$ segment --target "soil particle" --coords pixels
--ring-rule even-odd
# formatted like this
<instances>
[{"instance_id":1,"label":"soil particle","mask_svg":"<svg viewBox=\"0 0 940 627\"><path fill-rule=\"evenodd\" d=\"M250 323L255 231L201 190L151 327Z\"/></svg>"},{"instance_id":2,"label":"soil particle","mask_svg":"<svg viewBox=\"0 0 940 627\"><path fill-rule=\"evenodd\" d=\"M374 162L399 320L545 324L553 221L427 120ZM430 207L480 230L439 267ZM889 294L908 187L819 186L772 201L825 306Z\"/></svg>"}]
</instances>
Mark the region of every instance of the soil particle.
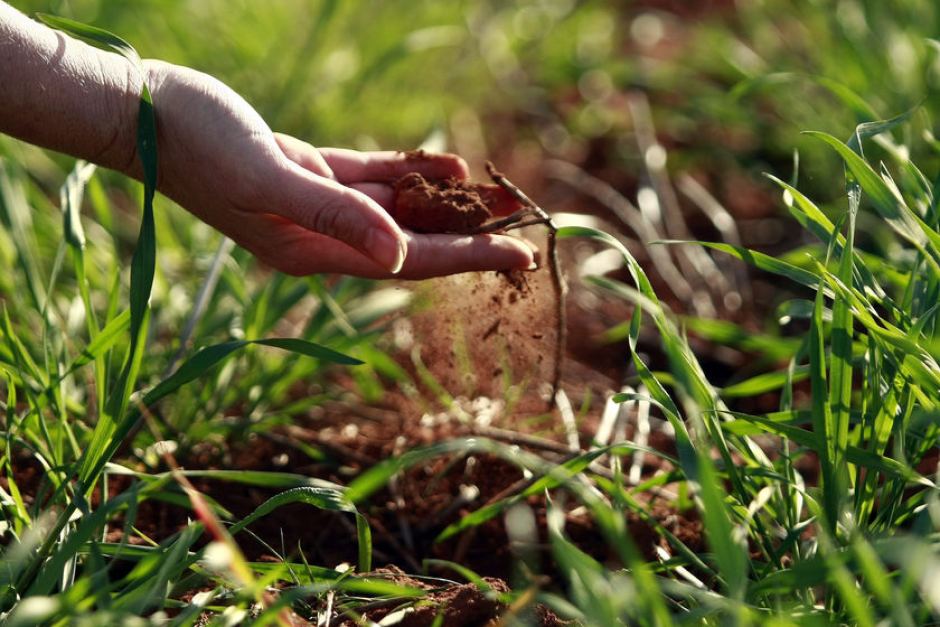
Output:
<instances>
[{"instance_id":1,"label":"soil particle","mask_svg":"<svg viewBox=\"0 0 940 627\"><path fill-rule=\"evenodd\" d=\"M496 273L503 277L510 287L514 288L514 291L509 293L509 299L510 303L514 303L519 296L525 296L531 292L527 276L530 273L518 270L510 270L508 271L500 271Z\"/></svg>"},{"instance_id":2,"label":"soil particle","mask_svg":"<svg viewBox=\"0 0 940 627\"><path fill-rule=\"evenodd\" d=\"M507 384L516 386L523 404L519 411L544 411L544 403L538 383L551 380L554 365L553 352L556 336L556 311L548 272L545 268L533 271L473 273L433 279L420 286L409 323L422 362L444 389L459 396L501 398L505 395ZM400 363L407 370L411 370L412 355L404 354ZM536 231L526 235L538 245L543 234Z\"/></svg>"},{"instance_id":3,"label":"soil particle","mask_svg":"<svg viewBox=\"0 0 940 627\"><path fill-rule=\"evenodd\" d=\"M492 213L481 194L478 186L451 178L440 181L429 181L417 173L409 173L398 180L395 184L396 199L394 216L399 224L416 232L427 233L468 233L479 227L491 217Z\"/></svg>"},{"instance_id":4,"label":"soil particle","mask_svg":"<svg viewBox=\"0 0 940 627\"><path fill-rule=\"evenodd\" d=\"M406 151L403 154L406 161L425 161L431 157L430 153L420 148Z\"/></svg>"}]
</instances>

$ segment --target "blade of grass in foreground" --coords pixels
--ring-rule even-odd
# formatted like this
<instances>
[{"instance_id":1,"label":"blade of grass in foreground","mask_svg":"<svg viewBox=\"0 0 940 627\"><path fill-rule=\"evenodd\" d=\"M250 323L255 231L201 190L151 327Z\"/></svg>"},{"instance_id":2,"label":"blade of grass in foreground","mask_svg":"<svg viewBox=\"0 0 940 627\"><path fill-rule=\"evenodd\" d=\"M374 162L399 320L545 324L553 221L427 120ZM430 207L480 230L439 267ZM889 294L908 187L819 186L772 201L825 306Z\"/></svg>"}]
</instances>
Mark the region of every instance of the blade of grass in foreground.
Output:
<instances>
[{"instance_id":1,"label":"blade of grass in foreground","mask_svg":"<svg viewBox=\"0 0 940 627\"><path fill-rule=\"evenodd\" d=\"M141 78L141 89L137 133L137 148L143 171L144 187L143 215L131 266L130 307L130 347L120 376L109 397L101 414L89 447L90 455L84 459L99 459L112 436L116 423L120 421L127 407L141 363L143 338L147 322L150 295L155 271L156 247L153 207L157 178L157 145L154 106L140 58L134 47L118 36L105 30L61 17L40 14L39 18L49 25L80 38L98 47L118 53L135 65ZM94 488L94 481L88 482L87 465L83 463L81 476L88 495Z\"/></svg>"},{"instance_id":2,"label":"blade of grass in foreground","mask_svg":"<svg viewBox=\"0 0 940 627\"><path fill-rule=\"evenodd\" d=\"M835 149L845 162L847 170L857 182L861 190L866 193L881 216L897 233L924 254L934 274L940 275L940 237L910 209L904 201L866 161L848 146L832 136L825 133L811 131L806 134L819 138Z\"/></svg>"},{"instance_id":3,"label":"blade of grass in foreground","mask_svg":"<svg viewBox=\"0 0 940 627\"><path fill-rule=\"evenodd\" d=\"M813 273L760 252L737 246L718 242L675 240L661 240L649 244L666 244L670 245L691 244L696 244L731 255L757 268L789 279L800 284L814 289L819 286L819 277Z\"/></svg>"},{"instance_id":4,"label":"blade of grass in foreground","mask_svg":"<svg viewBox=\"0 0 940 627\"><path fill-rule=\"evenodd\" d=\"M200 377L207 371L240 349L253 344L274 347L329 362L350 365L361 364L359 360L311 342L294 338L272 338L255 340L236 340L203 348L183 364L169 377L157 385L143 396L142 403L144 407L148 407L187 384ZM95 450L89 449L82 458L79 479L85 486L93 485L106 464L121 445L124 438L131 430L140 418L140 411L136 409L130 411L118 425L114 425L102 447Z\"/></svg>"},{"instance_id":5,"label":"blade of grass in foreground","mask_svg":"<svg viewBox=\"0 0 940 627\"><path fill-rule=\"evenodd\" d=\"M269 514L281 506L292 503L304 503L321 509L354 514L356 518L357 527L359 572L367 572L371 570L372 545L371 531L365 518L341 490L311 487L298 487L283 492L267 500L248 516L231 527L229 533L234 535L257 520Z\"/></svg>"},{"instance_id":6,"label":"blade of grass in foreground","mask_svg":"<svg viewBox=\"0 0 940 627\"><path fill-rule=\"evenodd\" d=\"M831 409L827 419L831 421L827 426L825 433L828 458L833 470L831 478L836 482L829 491L827 499L828 515L840 515L844 496L849 486L849 470L845 462L845 452L848 445L848 439L852 393L852 350L854 318L850 304L836 293L832 307L832 319L830 338L829 402ZM853 262L856 220L860 201L860 189L852 178L847 177L848 206L845 242L839 263L838 277L843 284L852 285L854 266ZM818 311L818 306L814 311L814 318Z\"/></svg>"},{"instance_id":7,"label":"blade of grass in foreground","mask_svg":"<svg viewBox=\"0 0 940 627\"><path fill-rule=\"evenodd\" d=\"M728 510L713 463L704 453L699 454L699 478L698 485L703 505L702 512L708 543L714 552L719 572L724 580L729 595L734 599L739 601L745 598L748 576L748 559L746 546L743 538L739 536L728 514Z\"/></svg>"}]
</instances>

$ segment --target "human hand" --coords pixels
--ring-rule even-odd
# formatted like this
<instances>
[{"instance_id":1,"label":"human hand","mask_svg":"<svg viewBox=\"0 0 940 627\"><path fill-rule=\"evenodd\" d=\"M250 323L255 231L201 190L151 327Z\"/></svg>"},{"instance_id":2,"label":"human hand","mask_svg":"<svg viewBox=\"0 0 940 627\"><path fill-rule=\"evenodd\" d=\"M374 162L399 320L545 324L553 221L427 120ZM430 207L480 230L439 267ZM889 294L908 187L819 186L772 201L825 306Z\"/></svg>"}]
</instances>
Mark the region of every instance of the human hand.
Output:
<instances>
[{"instance_id":1,"label":"human hand","mask_svg":"<svg viewBox=\"0 0 940 627\"><path fill-rule=\"evenodd\" d=\"M464 235L418 234L401 229L387 211L395 204L391 181L413 170L430 179L467 176L467 165L455 155L429 155L419 158L395 152L362 152L338 149L318 149L297 139L273 133L257 112L241 97L216 79L190 69L148 60L145 67L157 114L158 142L158 189L278 270L295 275L330 272L377 278L396 276L413 279L477 270L525 269L533 264L534 250L520 239L502 235ZM125 169L139 176L139 165L135 160Z\"/></svg>"}]
</instances>

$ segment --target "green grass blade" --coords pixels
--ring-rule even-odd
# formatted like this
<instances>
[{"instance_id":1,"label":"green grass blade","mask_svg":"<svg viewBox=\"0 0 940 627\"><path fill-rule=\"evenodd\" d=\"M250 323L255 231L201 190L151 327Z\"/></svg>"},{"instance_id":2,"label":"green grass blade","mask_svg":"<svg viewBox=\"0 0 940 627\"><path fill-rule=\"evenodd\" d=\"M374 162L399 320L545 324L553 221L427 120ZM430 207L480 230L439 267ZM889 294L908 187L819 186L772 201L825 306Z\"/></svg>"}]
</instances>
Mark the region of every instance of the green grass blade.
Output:
<instances>
[{"instance_id":1,"label":"green grass blade","mask_svg":"<svg viewBox=\"0 0 940 627\"><path fill-rule=\"evenodd\" d=\"M743 381L722 388L721 396L725 398L746 398L778 389L789 383L799 382L807 378L810 370L805 366L800 366L791 371L780 371L760 374Z\"/></svg>"},{"instance_id":2,"label":"green grass blade","mask_svg":"<svg viewBox=\"0 0 940 627\"><path fill-rule=\"evenodd\" d=\"M674 240L661 240L650 244L666 244L670 245L689 244L696 244L728 254L741 260L761 270L787 278L797 283L814 289L819 286L819 277L813 273L796 266L780 260L763 253L734 245L717 242Z\"/></svg>"},{"instance_id":3,"label":"green grass blade","mask_svg":"<svg viewBox=\"0 0 940 627\"><path fill-rule=\"evenodd\" d=\"M812 131L806 133L822 140L836 150L846 163L847 169L857 182L862 191L869 197L880 215L896 232L924 253L926 246L930 245L933 253L929 258L935 272L940 273L940 263L938 259L940 248L935 244L940 243L940 236L930 239L927 234L931 229L919 219L890 185L860 156L848 146L832 136L825 133Z\"/></svg>"},{"instance_id":4,"label":"green grass blade","mask_svg":"<svg viewBox=\"0 0 940 627\"><path fill-rule=\"evenodd\" d=\"M798 221L803 228L811 232L824 243L828 245L835 234L839 245L844 245L844 236L836 232L835 226L829 218L808 198L801 192L793 186L770 174L764 173L766 177L778 185L788 194L792 201L786 203L791 215Z\"/></svg>"},{"instance_id":5,"label":"green grass blade","mask_svg":"<svg viewBox=\"0 0 940 627\"><path fill-rule=\"evenodd\" d=\"M294 338L272 338L256 340L237 340L211 346L202 349L184 363L169 377L150 390L144 397L145 406L152 404L190 382L198 378L211 368L235 352L252 344L269 346L330 362L347 365L356 365L363 363L356 359L311 342Z\"/></svg>"},{"instance_id":6,"label":"green grass blade","mask_svg":"<svg viewBox=\"0 0 940 627\"><path fill-rule=\"evenodd\" d=\"M63 214L63 230L67 241L70 246L81 251L85 246L85 234L81 223L80 208L85 186L96 169L95 165L79 160L69 175L60 191L60 203Z\"/></svg>"},{"instance_id":7,"label":"green grass blade","mask_svg":"<svg viewBox=\"0 0 940 627\"><path fill-rule=\"evenodd\" d=\"M142 84L138 116L137 139L138 155L142 164L144 183L144 207L138 240L132 260L130 297L131 309L131 341L136 344L150 296L155 269L156 249L153 209L153 201L156 190L157 172L157 155L156 124L153 103L149 88L145 79ZM141 77L145 76L140 57L132 45L115 34L102 29L65 18L44 14L37 14L40 19L50 26L64 31L99 47L122 55L138 67ZM134 360L129 357L128 364Z\"/></svg>"},{"instance_id":8,"label":"green grass blade","mask_svg":"<svg viewBox=\"0 0 940 627\"><path fill-rule=\"evenodd\" d=\"M850 304L843 298L837 295L832 306L832 313L829 382L829 396L830 412L826 418L831 421L826 428L828 460L834 470L835 494L843 495L849 486L848 469L845 463L845 452L847 448L852 394L852 347L854 331L854 318ZM839 264L838 277L843 284L852 285L854 266L853 261L856 219L859 206L859 197L850 178L847 182L848 188L847 232ZM830 516L837 512L829 511Z\"/></svg>"},{"instance_id":9,"label":"green grass blade","mask_svg":"<svg viewBox=\"0 0 940 627\"><path fill-rule=\"evenodd\" d=\"M284 491L270 498L257 507L253 512L229 528L229 532L234 535L261 518L268 515L277 509L285 505L295 503L301 503L313 506L319 509L331 511L357 514L358 512L354 504L349 501L341 490L312 487L298 487Z\"/></svg>"},{"instance_id":10,"label":"green grass blade","mask_svg":"<svg viewBox=\"0 0 940 627\"><path fill-rule=\"evenodd\" d=\"M743 600L745 596L748 576L748 559L743 537L739 537L732 523L713 462L704 455L699 455L699 479L697 483L699 494L702 500L702 510L707 540L713 551L719 572L724 580L729 595L734 599Z\"/></svg>"},{"instance_id":11,"label":"green grass blade","mask_svg":"<svg viewBox=\"0 0 940 627\"><path fill-rule=\"evenodd\" d=\"M317 344L293 338L272 338L268 339L232 341L203 348L185 362L171 375L143 395L142 406L148 407L187 384L193 381L240 349L253 344L269 346L331 362L349 365L362 363L356 359ZM140 408L134 408L119 422L103 426L100 421L91 445L82 459L81 482L87 486L92 485L123 440L140 418Z\"/></svg>"},{"instance_id":12,"label":"green grass blade","mask_svg":"<svg viewBox=\"0 0 940 627\"><path fill-rule=\"evenodd\" d=\"M41 596L50 594L61 576L64 567L67 561L71 560L81 547L98 534L111 516L120 509L128 505L139 498L138 489L132 488L102 505L89 514L82 517L75 529L69 532L65 540L57 544L55 550L48 560L43 565L38 575L26 591L26 596ZM41 555L33 559L42 559Z\"/></svg>"},{"instance_id":13,"label":"green grass blade","mask_svg":"<svg viewBox=\"0 0 940 627\"><path fill-rule=\"evenodd\" d=\"M161 546L159 552L138 563L125 579L128 584L117 598L112 607L139 615L155 608L163 607L172 586L191 565L190 550L203 533L202 526L190 524L166 547Z\"/></svg>"},{"instance_id":14,"label":"green grass blade","mask_svg":"<svg viewBox=\"0 0 940 627\"><path fill-rule=\"evenodd\" d=\"M115 34L103 29L70 19L45 13L36 13L36 17L50 27L66 32L91 44L101 48L119 53L136 65L140 64L141 60L134 47L125 40Z\"/></svg>"}]
</instances>

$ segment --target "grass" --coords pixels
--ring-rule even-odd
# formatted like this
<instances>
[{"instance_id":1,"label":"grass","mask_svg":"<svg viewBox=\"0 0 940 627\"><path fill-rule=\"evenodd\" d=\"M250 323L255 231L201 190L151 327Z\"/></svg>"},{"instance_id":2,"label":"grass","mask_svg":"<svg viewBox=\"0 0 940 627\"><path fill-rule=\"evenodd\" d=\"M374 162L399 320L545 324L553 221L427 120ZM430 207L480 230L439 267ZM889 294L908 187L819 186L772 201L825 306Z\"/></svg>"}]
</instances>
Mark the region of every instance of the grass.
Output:
<instances>
[{"instance_id":1,"label":"grass","mask_svg":"<svg viewBox=\"0 0 940 627\"><path fill-rule=\"evenodd\" d=\"M718 260L724 255L794 289L763 328L674 314L629 246L606 232L582 226L561 227L558 237L612 248L621 255L631 283L598 276L588 280L599 293L629 302L633 314L609 334L629 342L630 389L611 399L632 409L649 408L675 432L674 456L632 440L591 445L560 460L483 437L449 439L381 461L339 485L292 472L181 469L207 441L221 446L271 431L338 394L329 364L347 365L363 395L378 398L391 386L414 386L384 351L375 323L405 302L380 298L366 280L266 276L212 233L162 200L83 163L71 164L0 137L0 262L12 270L1 275L0 368L4 419L0 490L4 539L0 585L6 624L234 624L286 624L290 613L326 622L328 606L357 616L379 598L406 608L427 592L368 574L373 556L368 510L399 474L435 459L485 454L524 468L529 480L512 494L484 505L441 530L440 541L462 536L497 518L523 543L534 541L524 522L531 508L545 508L545 543L558 577L552 582L524 569L508 595L506 624L527 624L525 608L537 601L582 624L926 624L940 620L936 588L938 515L936 453L940 419L940 177L940 151L934 138L937 70L930 46L904 29L917 16L924 30L939 17L931 3L894 15L877 3L846 2L839 5L913 53L893 82L889 49L863 47L869 31L844 20L828 41L832 17L813 3L797 3L768 35L766 17L784 3L740 10L737 29L700 28L689 45L715 47L681 70L697 79L682 88L715 121L772 139L741 167L755 168L801 147L799 172L773 168L768 183L781 211L805 233L794 250L771 254L724 241L698 243ZM437 41L458 58L478 45L484 54L460 66L462 74L503 91L514 78L545 91L515 90L511 103L522 110L592 70L623 79L641 66L583 43L603 34L608 10L600 2L575 13L470 7L471 28L455 30L458 15L428 6L407 14L394 5L382 30L357 52L360 64L307 113L295 105L325 70L321 59L350 56L342 38L357 21L350 4L324 2L295 23L313 43L311 64L282 63L256 85L260 33L289 28L293 7L224 12L221 3L207 3L212 32L240 38L229 59L201 41L189 53L182 11L144 18L126 3L101 3L97 19L118 31L139 33L144 52L207 65L262 101L262 111L298 133L351 141L363 119L378 129L393 115L400 124L384 140L425 136L481 94L451 86L459 104L418 74L419 97L396 114L369 103L368 89L406 90L424 58L420 47ZM348 570L287 554L277 563L248 562L237 543L260 520L298 502L347 519L358 562ZM745 348L760 366L716 384L688 334ZM203 479L274 494L253 512L237 519L191 483ZM166 539L154 540L137 525L144 507L159 500L192 512L192 520ZM701 521L706 550L695 549L651 515L651 494ZM599 562L574 541L565 527L573 508L582 508L615 561ZM586 102L561 122L573 141L588 142L606 103ZM655 559L647 559L627 523L636 517L649 521L664 542ZM671 470L632 482L627 471L638 452L663 459ZM645 68L652 93L672 90L687 74L669 78L665 62ZM667 135L683 125L688 109L662 110L653 99L656 117ZM535 45L525 20L542 20L557 39ZM728 54L744 44L766 62L744 67ZM145 207L139 235L126 226L129 207ZM770 97L771 119L753 115L749 100ZM776 395L773 411L746 411L769 393ZM475 572L457 563L457 578L488 586ZM357 116L342 116L343 107L364 88ZM560 58L580 45L584 56L577 68ZM795 87L805 75L822 76L808 92ZM48 194L51 180L60 184L58 208ZM654 371L648 357L655 348L665 365ZM793 28L801 35L791 47L780 44ZM731 100L714 86L738 84ZM732 158L715 142L699 148ZM323 453L309 446L301 452L312 460ZM900 114L881 122L876 110ZM623 133L614 120L604 133ZM677 158L693 164L694 150Z\"/></svg>"},{"instance_id":2,"label":"grass","mask_svg":"<svg viewBox=\"0 0 940 627\"><path fill-rule=\"evenodd\" d=\"M679 435L680 465L696 496L711 548L710 569L697 578L725 592L711 604L698 598L693 605L746 622L761 622L782 605L781 621L815 619L824 622L922 624L935 618L937 607L914 591L930 588L921 565L909 571L894 547L933 555L931 536L936 523L928 511L936 496L936 483L915 470L927 452L935 448L940 371L935 350L938 274L936 266L937 206L925 177L911 178L909 186L897 185L886 168L879 175L861 155L865 128L860 127L851 147L828 135L816 134L846 160L848 208L842 219L845 236L798 190L782 182L789 208L805 226L813 220L821 242L811 256L811 271L723 244L707 244L745 259L762 270L813 283L818 289L809 314L809 329L791 358L779 412L758 417L729 410L720 391L709 383L682 334L664 312L642 269L625 250L604 233L573 230L569 234L596 237L617 246L627 259L640 301L656 326L671 362L672 394L633 353L639 378L652 391L648 400L662 409ZM862 198L867 198L886 223L913 252L907 259L879 259L877 265L901 271L906 279L891 290L854 249L856 216ZM794 371L808 365L811 384L811 405L805 408L794 408ZM793 463L808 452L819 456L819 484L809 487ZM756 436L780 436L782 455L767 457ZM630 331L634 346L641 325L638 306ZM874 125L872 136L887 132L895 123ZM911 173L917 168L907 160L899 160L896 166ZM638 622L656 622L654 615L639 616Z\"/></svg>"}]
</instances>

